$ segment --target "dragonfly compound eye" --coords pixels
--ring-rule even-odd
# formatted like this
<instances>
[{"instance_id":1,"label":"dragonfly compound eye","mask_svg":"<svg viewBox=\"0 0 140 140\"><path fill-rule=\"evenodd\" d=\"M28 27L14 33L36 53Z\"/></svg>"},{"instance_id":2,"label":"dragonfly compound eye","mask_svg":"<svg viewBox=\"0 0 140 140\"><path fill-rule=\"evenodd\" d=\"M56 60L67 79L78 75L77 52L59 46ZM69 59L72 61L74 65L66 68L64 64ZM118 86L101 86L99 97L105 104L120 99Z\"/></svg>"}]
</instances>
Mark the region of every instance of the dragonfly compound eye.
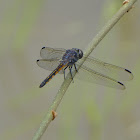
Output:
<instances>
[{"instance_id":1,"label":"dragonfly compound eye","mask_svg":"<svg viewBox=\"0 0 140 140\"><path fill-rule=\"evenodd\" d=\"M83 56L83 51L79 49L79 58L80 60Z\"/></svg>"}]
</instances>

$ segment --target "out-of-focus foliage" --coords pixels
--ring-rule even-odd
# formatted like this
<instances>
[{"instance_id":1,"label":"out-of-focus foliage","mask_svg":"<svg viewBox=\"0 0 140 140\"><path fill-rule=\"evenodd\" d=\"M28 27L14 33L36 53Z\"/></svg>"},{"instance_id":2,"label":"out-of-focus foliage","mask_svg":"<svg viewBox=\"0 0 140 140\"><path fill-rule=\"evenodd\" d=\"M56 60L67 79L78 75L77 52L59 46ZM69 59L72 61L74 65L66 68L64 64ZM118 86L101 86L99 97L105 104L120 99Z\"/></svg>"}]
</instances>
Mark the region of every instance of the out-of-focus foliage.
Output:
<instances>
[{"instance_id":1,"label":"out-of-focus foliage","mask_svg":"<svg viewBox=\"0 0 140 140\"><path fill-rule=\"evenodd\" d=\"M43 117L46 113L63 80L63 75L56 75L53 80L48 83L44 88L40 89L38 87L41 81L45 79L50 72L43 70L36 65L36 61L40 56L39 50L44 46L47 46L59 48L75 48L73 47L84 49L87 45L100 29L115 13L122 5L122 1L106 0L102 1L96 0L92 1L76 0L67 1L63 0L39 0L41 1L33 0L28 1L26 0L2 0L0 6L0 39L1 37L0 46L0 96L1 94L0 103L1 124L0 127L0 139L7 140L19 140L31 139ZM136 3L134 8L127 13L111 31L99 45L93 53L94 56L104 61L128 68L133 72L135 78L131 81L126 83L126 90L122 91L109 88L94 84L90 84L82 81L74 80L62 101L57 111L58 115L56 119L51 124L42 139L61 140L65 139L86 140L84 139L93 140L116 140L120 139L127 140L140 140L139 130L140 132L140 116L139 105L140 97L139 90L140 72L139 54L140 50L139 33L139 10L140 4Z\"/></svg>"}]
</instances>

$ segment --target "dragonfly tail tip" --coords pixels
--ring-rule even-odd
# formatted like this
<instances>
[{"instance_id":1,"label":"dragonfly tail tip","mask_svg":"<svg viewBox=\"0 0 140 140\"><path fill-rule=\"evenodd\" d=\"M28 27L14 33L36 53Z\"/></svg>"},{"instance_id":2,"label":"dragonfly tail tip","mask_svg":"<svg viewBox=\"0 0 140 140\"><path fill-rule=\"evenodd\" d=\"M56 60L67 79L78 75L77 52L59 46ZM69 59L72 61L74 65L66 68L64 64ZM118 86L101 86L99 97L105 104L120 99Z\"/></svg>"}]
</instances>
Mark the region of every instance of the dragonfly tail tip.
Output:
<instances>
[{"instance_id":1,"label":"dragonfly tail tip","mask_svg":"<svg viewBox=\"0 0 140 140\"><path fill-rule=\"evenodd\" d=\"M43 86L41 85L40 84L39 88L42 88L44 85Z\"/></svg>"}]
</instances>

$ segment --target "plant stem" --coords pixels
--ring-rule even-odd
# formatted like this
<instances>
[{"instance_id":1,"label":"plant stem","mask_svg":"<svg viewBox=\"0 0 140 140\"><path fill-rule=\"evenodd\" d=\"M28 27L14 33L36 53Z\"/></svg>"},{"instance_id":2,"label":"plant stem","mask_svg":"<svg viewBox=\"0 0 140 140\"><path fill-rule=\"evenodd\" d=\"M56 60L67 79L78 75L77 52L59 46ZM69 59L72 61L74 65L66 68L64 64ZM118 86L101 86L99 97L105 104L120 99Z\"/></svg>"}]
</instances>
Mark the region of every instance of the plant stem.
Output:
<instances>
[{"instance_id":1,"label":"plant stem","mask_svg":"<svg viewBox=\"0 0 140 140\"><path fill-rule=\"evenodd\" d=\"M33 140L40 140L42 135L43 135L45 131L49 125L52 120L54 116L53 117L52 111L56 111L56 110L60 103L69 86L72 81L70 74L68 74L66 78L62 84L54 100L47 113L45 117L41 123L39 128L35 134L33 138ZM130 0L130 2L122 6L118 12L114 15L100 31L90 43L87 48L85 52L84 53L85 59L87 58L96 47L99 43L112 28L126 12L130 10L132 6L137 0ZM83 60L82 62L81 60L81 65L83 64L85 60ZM74 77L76 73L74 71ZM79 65L78 70L80 67Z\"/></svg>"}]
</instances>

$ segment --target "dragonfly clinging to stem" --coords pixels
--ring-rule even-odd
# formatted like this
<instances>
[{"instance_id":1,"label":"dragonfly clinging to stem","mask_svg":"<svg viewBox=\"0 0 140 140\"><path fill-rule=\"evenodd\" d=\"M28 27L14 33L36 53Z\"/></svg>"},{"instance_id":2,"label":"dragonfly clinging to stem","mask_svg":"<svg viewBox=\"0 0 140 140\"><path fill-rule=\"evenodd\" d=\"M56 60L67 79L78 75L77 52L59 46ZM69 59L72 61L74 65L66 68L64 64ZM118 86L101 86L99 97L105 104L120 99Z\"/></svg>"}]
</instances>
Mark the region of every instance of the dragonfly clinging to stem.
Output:
<instances>
[{"instance_id":1,"label":"dragonfly clinging to stem","mask_svg":"<svg viewBox=\"0 0 140 140\"><path fill-rule=\"evenodd\" d=\"M133 79L133 74L127 69L117 66L101 61L93 57L88 57L84 63L80 68L81 69L77 70L77 66L81 64L78 63L78 60L83 58L83 51L80 49L76 48L68 49L68 50L60 48L59 49L47 47L43 47L40 52L40 54L43 59L41 59L37 60L37 65L45 69L53 72L41 83L39 87L41 88L42 87L50 81L57 73L62 74L64 74L64 78L65 76L65 71L68 67L69 68L72 79L73 79L72 71L74 70L77 72L78 70L78 73L75 77L79 79L81 79L85 81L92 82L102 85L111 87L119 89L125 89L125 86L119 81L125 81Z\"/></svg>"}]
</instances>

